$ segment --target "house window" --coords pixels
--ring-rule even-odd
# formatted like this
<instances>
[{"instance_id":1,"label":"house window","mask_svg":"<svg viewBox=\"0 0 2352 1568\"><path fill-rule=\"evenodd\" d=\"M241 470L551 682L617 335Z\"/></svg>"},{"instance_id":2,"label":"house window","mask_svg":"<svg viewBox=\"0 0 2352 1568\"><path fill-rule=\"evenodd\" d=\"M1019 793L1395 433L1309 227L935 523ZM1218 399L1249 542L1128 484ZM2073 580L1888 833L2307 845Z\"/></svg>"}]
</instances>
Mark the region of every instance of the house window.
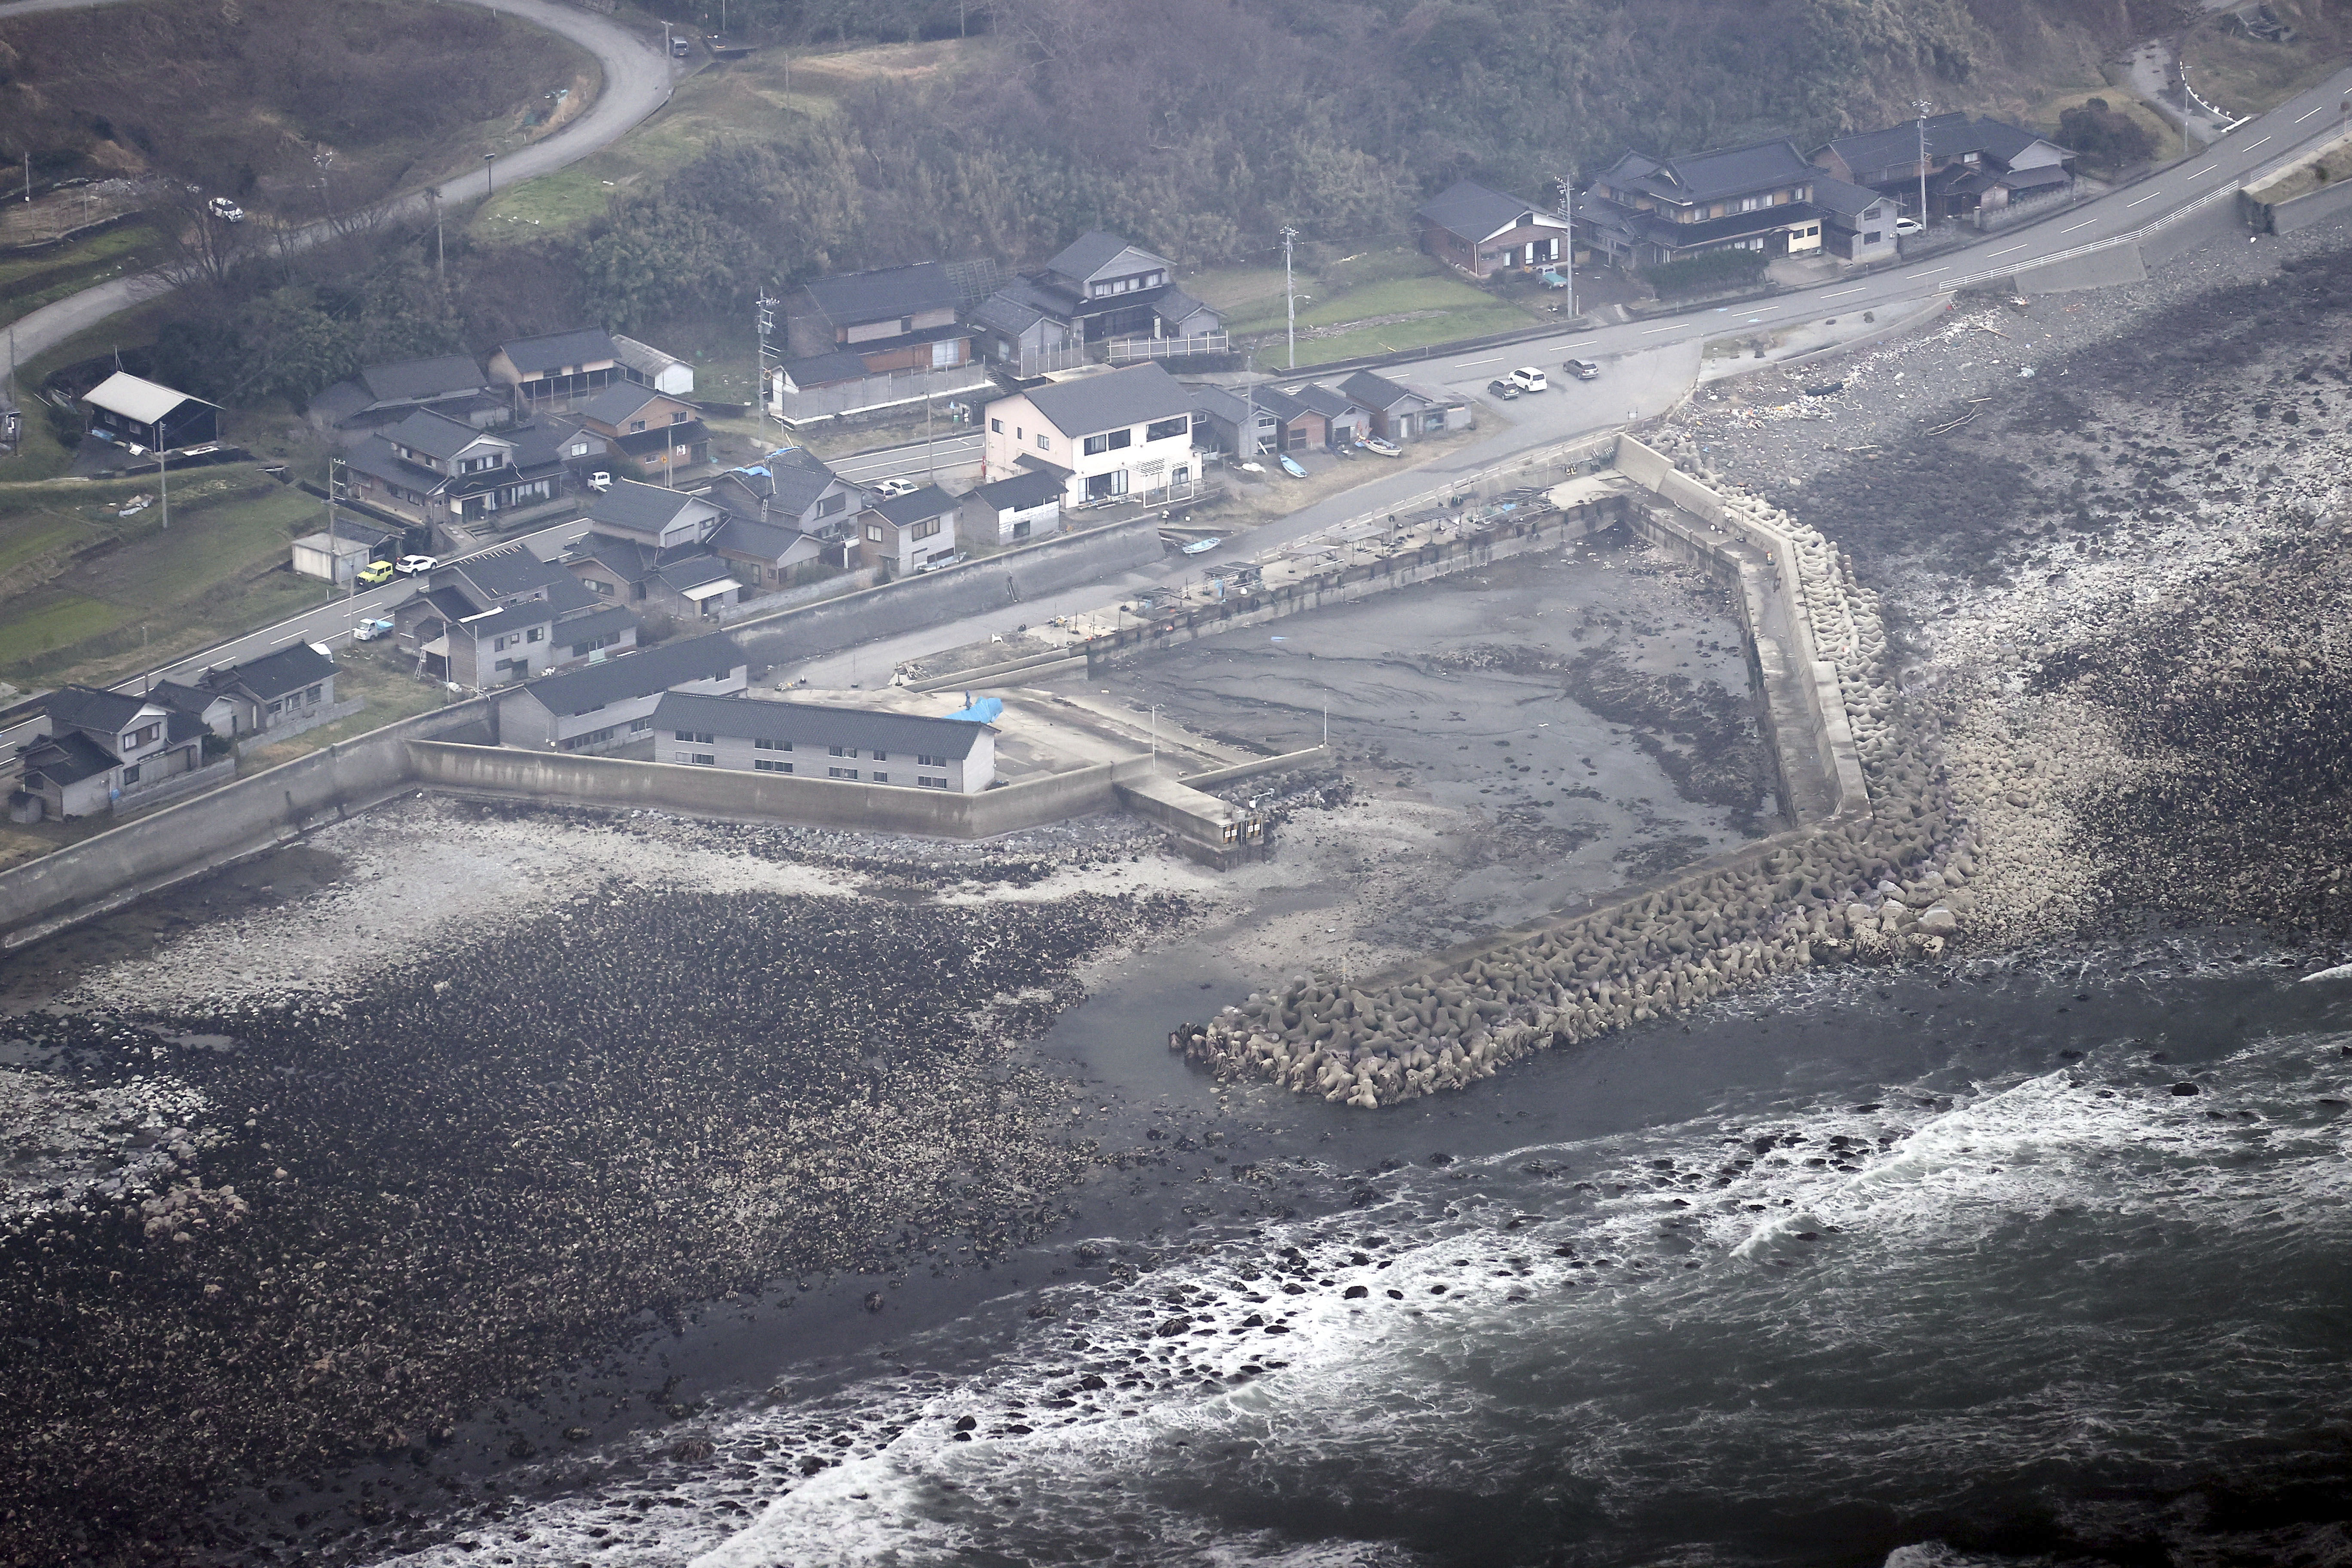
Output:
<instances>
[{"instance_id":1,"label":"house window","mask_svg":"<svg viewBox=\"0 0 2352 1568\"><path fill-rule=\"evenodd\" d=\"M923 788L946 789L949 785L949 780L944 777L918 775L917 785Z\"/></svg>"},{"instance_id":2,"label":"house window","mask_svg":"<svg viewBox=\"0 0 2352 1568\"><path fill-rule=\"evenodd\" d=\"M859 775L857 769L832 767L827 770L829 778L856 781Z\"/></svg>"},{"instance_id":3,"label":"house window","mask_svg":"<svg viewBox=\"0 0 2352 1568\"><path fill-rule=\"evenodd\" d=\"M789 774L793 772L793 763L764 759L756 759L754 764L756 771Z\"/></svg>"},{"instance_id":4,"label":"house window","mask_svg":"<svg viewBox=\"0 0 2352 1568\"><path fill-rule=\"evenodd\" d=\"M936 536L940 531L941 519L932 518L917 522L912 531L912 537L918 541Z\"/></svg>"},{"instance_id":5,"label":"house window","mask_svg":"<svg viewBox=\"0 0 2352 1568\"><path fill-rule=\"evenodd\" d=\"M835 757L856 758L858 754L856 748L835 744L828 746L828 754Z\"/></svg>"},{"instance_id":6,"label":"house window","mask_svg":"<svg viewBox=\"0 0 2352 1568\"><path fill-rule=\"evenodd\" d=\"M872 774L872 782L878 784L886 784L889 782L888 773L882 772L877 772Z\"/></svg>"},{"instance_id":7,"label":"house window","mask_svg":"<svg viewBox=\"0 0 2352 1568\"><path fill-rule=\"evenodd\" d=\"M142 770L138 764L123 768L121 774L121 784L126 787L139 783Z\"/></svg>"},{"instance_id":8,"label":"house window","mask_svg":"<svg viewBox=\"0 0 2352 1568\"><path fill-rule=\"evenodd\" d=\"M755 749L782 752L790 752L793 750L792 742L762 738L755 741Z\"/></svg>"},{"instance_id":9,"label":"house window","mask_svg":"<svg viewBox=\"0 0 2352 1568\"><path fill-rule=\"evenodd\" d=\"M879 542L884 540L884 531L880 524L869 524L866 528L866 538L869 542Z\"/></svg>"},{"instance_id":10,"label":"house window","mask_svg":"<svg viewBox=\"0 0 2352 1568\"><path fill-rule=\"evenodd\" d=\"M590 454L591 447L589 443L583 441L574 443L569 449L569 456L575 458L584 457Z\"/></svg>"},{"instance_id":11,"label":"house window","mask_svg":"<svg viewBox=\"0 0 2352 1568\"><path fill-rule=\"evenodd\" d=\"M1863 237L1863 243L1866 245L1875 245L1881 242L1883 231L1875 230L1865 231Z\"/></svg>"},{"instance_id":12,"label":"house window","mask_svg":"<svg viewBox=\"0 0 2352 1568\"><path fill-rule=\"evenodd\" d=\"M593 592L602 596L610 596L614 591L614 585L607 582L593 579L583 579L584 585Z\"/></svg>"},{"instance_id":13,"label":"house window","mask_svg":"<svg viewBox=\"0 0 2352 1568\"><path fill-rule=\"evenodd\" d=\"M1036 439L1036 444L1039 450L1051 450L1049 438L1045 434L1041 434Z\"/></svg>"},{"instance_id":14,"label":"house window","mask_svg":"<svg viewBox=\"0 0 2352 1568\"><path fill-rule=\"evenodd\" d=\"M534 627L528 630L524 637L525 643L535 644L543 640L545 633L545 627Z\"/></svg>"},{"instance_id":15,"label":"house window","mask_svg":"<svg viewBox=\"0 0 2352 1568\"><path fill-rule=\"evenodd\" d=\"M1003 435L1004 427L1001 419L997 418L991 418L990 425L992 433Z\"/></svg>"},{"instance_id":16,"label":"house window","mask_svg":"<svg viewBox=\"0 0 2352 1568\"><path fill-rule=\"evenodd\" d=\"M907 315L900 318L899 331L902 334L911 332L915 330L913 315Z\"/></svg>"},{"instance_id":17,"label":"house window","mask_svg":"<svg viewBox=\"0 0 2352 1568\"><path fill-rule=\"evenodd\" d=\"M682 730L675 731L675 737L677 741L690 743L706 745L716 744L713 734L707 732L695 732Z\"/></svg>"},{"instance_id":18,"label":"house window","mask_svg":"<svg viewBox=\"0 0 2352 1568\"><path fill-rule=\"evenodd\" d=\"M691 763L698 766L716 766L715 753L697 752L692 755Z\"/></svg>"},{"instance_id":19,"label":"house window","mask_svg":"<svg viewBox=\"0 0 2352 1568\"><path fill-rule=\"evenodd\" d=\"M927 754L919 754L916 759L919 767L943 767L949 764L944 757Z\"/></svg>"},{"instance_id":20,"label":"house window","mask_svg":"<svg viewBox=\"0 0 2352 1568\"><path fill-rule=\"evenodd\" d=\"M285 705L282 700L270 702L268 706L267 712L271 715L277 715L282 712Z\"/></svg>"},{"instance_id":21,"label":"house window","mask_svg":"<svg viewBox=\"0 0 2352 1568\"><path fill-rule=\"evenodd\" d=\"M1189 435L1191 426L1190 416L1181 416L1150 424L1146 428L1145 437L1146 443Z\"/></svg>"},{"instance_id":22,"label":"house window","mask_svg":"<svg viewBox=\"0 0 2352 1568\"><path fill-rule=\"evenodd\" d=\"M499 637L494 639L493 652L503 652L509 645L509 638L503 637Z\"/></svg>"},{"instance_id":23,"label":"house window","mask_svg":"<svg viewBox=\"0 0 2352 1568\"><path fill-rule=\"evenodd\" d=\"M887 753L884 751L877 749L870 752L872 760L879 762L887 760Z\"/></svg>"},{"instance_id":24,"label":"house window","mask_svg":"<svg viewBox=\"0 0 2352 1568\"><path fill-rule=\"evenodd\" d=\"M691 418L691 415L686 412L673 412L670 422L675 425L688 423Z\"/></svg>"},{"instance_id":25,"label":"house window","mask_svg":"<svg viewBox=\"0 0 2352 1568\"><path fill-rule=\"evenodd\" d=\"M1084 444L1085 454L1090 456L1129 447L1132 442L1132 430L1121 429L1087 437Z\"/></svg>"},{"instance_id":26,"label":"house window","mask_svg":"<svg viewBox=\"0 0 2352 1568\"><path fill-rule=\"evenodd\" d=\"M304 694L304 700L306 704L315 704L320 701L322 694L323 685L312 685Z\"/></svg>"},{"instance_id":27,"label":"house window","mask_svg":"<svg viewBox=\"0 0 2352 1568\"><path fill-rule=\"evenodd\" d=\"M653 722L650 717L643 717L630 721L628 728L632 735L645 732L652 730Z\"/></svg>"},{"instance_id":28,"label":"house window","mask_svg":"<svg viewBox=\"0 0 2352 1568\"><path fill-rule=\"evenodd\" d=\"M821 498L817 505L816 515L821 518L835 515L845 509L847 499L845 493L835 493Z\"/></svg>"},{"instance_id":29,"label":"house window","mask_svg":"<svg viewBox=\"0 0 2352 1568\"><path fill-rule=\"evenodd\" d=\"M141 728L126 736L126 749L136 749L151 743L157 738L161 726L152 724Z\"/></svg>"},{"instance_id":30,"label":"house window","mask_svg":"<svg viewBox=\"0 0 2352 1568\"><path fill-rule=\"evenodd\" d=\"M613 632L600 635L586 641L577 642L571 646L571 657L583 658L599 649L613 646L619 641L619 633Z\"/></svg>"}]
</instances>

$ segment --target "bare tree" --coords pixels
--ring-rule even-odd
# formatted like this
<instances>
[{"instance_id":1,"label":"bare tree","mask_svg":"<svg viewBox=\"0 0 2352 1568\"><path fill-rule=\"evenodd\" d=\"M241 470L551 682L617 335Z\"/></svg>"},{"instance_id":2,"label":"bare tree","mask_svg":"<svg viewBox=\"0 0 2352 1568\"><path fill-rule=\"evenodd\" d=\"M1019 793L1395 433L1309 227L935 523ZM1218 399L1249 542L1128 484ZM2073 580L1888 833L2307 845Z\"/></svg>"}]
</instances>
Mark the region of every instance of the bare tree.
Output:
<instances>
[{"instance_id":1,"label":"bare tree","mask_svg":"<svg viewBox=\"0 0 2352 1568\"><path fill-rule=\"evenodd\" d=\"M202 195L183 184L173 184L167 198L152 209L164 238L165 257L158 270L172 286L178 289L206 288L226 292L233 275L257 252L258 226L240 216L235 221L215 210Z\"/></svg>"}]
</instances>

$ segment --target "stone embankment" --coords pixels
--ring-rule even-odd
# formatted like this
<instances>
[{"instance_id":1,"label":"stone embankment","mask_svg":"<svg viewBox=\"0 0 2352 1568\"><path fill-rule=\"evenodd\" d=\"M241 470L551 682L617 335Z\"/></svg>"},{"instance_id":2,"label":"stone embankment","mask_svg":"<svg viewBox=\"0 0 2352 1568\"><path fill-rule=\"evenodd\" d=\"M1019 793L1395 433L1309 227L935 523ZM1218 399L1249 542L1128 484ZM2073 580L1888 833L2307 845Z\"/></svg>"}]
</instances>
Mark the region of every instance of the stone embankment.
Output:
<instances>
[{"instance_id":1,"label":"stone embankment","mask_svg":"<svg viewBox=\"0 0 2352 1568\"><path fill-rule=\"evenodd\" d=\"M1513 934L1433 970L1353 985L1302 977L1171 1035L1170 1047L1228 1077L1261 1078L1365 1110L1470 1084L1525 1054L1683 1012L1727 989L1811 964L1862 959L1884 962L1940 954L1973 906L1969 883L1979 871L1973 840L1939 772L1928 763L1924 717L1908 710L1889 677L1887 640L1875 595L1857 584L1849 563L1821 533L1754 499L1704 490L1687 475L1667 469L1652 487L1706 505L1733 537L1765 541L1795 578L1780 584L1805 652L1833 672L1833 711L1822 715L1818 744L1849 732L1867 798L1845 801L1836 816L1761 842L1601 909Z\"/></svg>"}]
</instances>

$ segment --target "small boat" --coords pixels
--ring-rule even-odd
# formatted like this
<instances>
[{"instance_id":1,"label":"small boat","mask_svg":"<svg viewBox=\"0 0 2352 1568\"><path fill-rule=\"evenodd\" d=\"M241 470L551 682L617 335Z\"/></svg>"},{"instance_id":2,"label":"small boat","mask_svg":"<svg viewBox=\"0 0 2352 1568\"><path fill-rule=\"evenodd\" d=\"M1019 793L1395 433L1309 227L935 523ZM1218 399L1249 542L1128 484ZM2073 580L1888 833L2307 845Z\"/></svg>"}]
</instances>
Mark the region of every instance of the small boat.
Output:
<instances>
[{"instance_id":1,"label":"small boat","mask_svg":"<svg viewBox=\"0 0 2352 1568\"><path fill-rule=\"evenodd\" d=\"M1307 477L1307 469L1287 453L1280 455L1279 461L1284 471L1291 477L1302 479Z\"/></svg>"},{"instance_id":2,"label":"small boat","mask_svg":"<svg viewBox=\"0 0 2352 1568\"><path fill-rule=\"evenodd\" d=\"M1220 537L1212 536L1192 541L1180 546L1181 552L1187 555L1197 555L1204 553L1217 547L1222 542Z\"/></svg>"}]
</instances>

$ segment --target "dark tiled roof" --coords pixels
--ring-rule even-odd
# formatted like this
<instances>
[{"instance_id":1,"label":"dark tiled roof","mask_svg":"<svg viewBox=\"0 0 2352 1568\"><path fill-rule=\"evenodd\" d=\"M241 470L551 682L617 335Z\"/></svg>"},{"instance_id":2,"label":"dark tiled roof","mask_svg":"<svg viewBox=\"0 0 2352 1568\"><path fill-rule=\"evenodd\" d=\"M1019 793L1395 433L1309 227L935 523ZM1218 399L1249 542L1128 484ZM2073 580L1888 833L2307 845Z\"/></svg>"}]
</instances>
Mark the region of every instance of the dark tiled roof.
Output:
<instances>
[{"instance_id":1,"label":"dark tiled roof","mask_svg":"<svg viewBox=\"0 0 2352 1568\"><path fill-rule=\"evenodd\" d=\"M1351 411L1361 411L1360 405L1339 391L1317 384L1309 384L1293 390L1290 395L1302 405L1331 417L1339 417Z\"/></svg>"},{"instance_id":2,"label":"dark tiled roof","mask_svg":"<svg viewBox=\"0 0 2352 1568\"><path fill-rule=\"evenodd\" d=\"M62 787L101 774L118 765L119 758L79 731L70 731L33 743L25 753L25 767L27 773L37 773L49 782Z\"/></svg>"},{"instance_id":3,"label":"dark tiled roof","mask_svg":"<svg viewBox=\"0 0 2352 1568\"><path fill-rule=\"evenodd\" d=\"M1239 427L1246 420L1248 401L1244 395L1225 387L1206 384L1192 386L1188 392L1195 405L1201 412ZM1271 411L1261 402L1257 410L1262 417L1270 416Z\"/></svg>"},{"instance_id":4,"label":"dark tiled roof","mask_svg":"<svg viewBox=\"0 0 2352 1568\"><path fill-rule=\"evenodd\" d=\"M1033 510L1061 498L1064 492L1064 481L1051 475L1033 472L1014 476L979 487L970 493L970 499L976 498L987 506L1000 511Z\"/></svg>"},{"instance_id":5,"label":"dark tiled roof","mask_svg":"<svg viewBox=\"0 0 2352 1568\"><path fill-rule=\"evenodd\" d=\"M1846 217L1857 216L1874 204L1887 199L1878 192L1834 178L1824 173L1812 179L1812 205L1826 214Z\"/></svg>"},{"instance_id":6,"label":"dark tiled roof","mask_svg":"<svg viewBox=\"0 0 2352 1568\"><path fill-rule=\"evenodd\" d=\"M1171 324L1180 323L1199 313L1211 309L1202 301L1171 284L1159 293L1152 305L1155 314Z\"/></svg>"},{"instance_id":7,"label":"dark tiled roof","mask_svg":"<svg viewBox=\"0 0 2352 1568\"><path fill-rule=\"evenodd\" d=\"M778 741L812 747L837 744L891 755L942 755L960 759L969 756L983 731L993 732L992 727L968 721L814 704L671 692L663 697L654 714L656 731L684 730L740 739Z\"/></svg>"},{"instance_id":8,"label":"dark tiled roof","mask_svg":"<svg viewBox=\"0 0 2352 1568\"><path fill-rule=\"evenodd\" d=\"M877 499L869 503L872 510L895 525L901 526L951 511L958 506L956 500L936 485L929 485L901 497Z\"/></svg>"},{"instance_id":9,"label":"dark tiled roof","mask_svg":"<svg viewBox=\"0 0 2352 1568\"><path fill-rule=\"evenodd\" d=\"M1906 121L1877 131L1835 139L1820 149L1820 153L1835 153L1855 174L1866 177L1878 171L1918 163L1922 129L1929 159L1956 158L1976 151L2006 164L2034 143L2050 140L2005 122L1953 112L1928 117L1924 122Z\"/></svg>"},{"instance_id":10,"label":"dark tiled roof","mask_svg":"<svg viewBox=\"0 0 2352 1568\"><path fill-rule=\"evenodd\" d=\"M220 699L220 692L205 687L168 680L158 680L152 685L147 694L149 700L183 712L200 713L213 702Z\"/></svg>"},{"instance_id":11,"label":"dark tiled roof","mask_svg":"<svg viewBox=\"0 0 2352 1568\"><path fill-rule=\"evenodd\" d=\"M957 293L946 268L934 260L814 279L805 286L812 303L835 326L856 325L956 307Z\"/></svg>"},{"instance_id":12,"label":"dark tiled roof","mask_svg":"<svg viewBox=\"0 0 2352 1568\"><path fill-rule=\"evenodd\" d=\"M771 454L762 466L769 470L770 488L769 498L773 508L795 518L805 512L838 478L819 458L803 448L788 447Z\"/></svg>"},{"instance_id":13,"label":"dark tiled roof","mask_svg":"<svg viewBox=\"0 0 2352 1568\"><path fill-rule=\"evenodd\" d=\"M657 567L654 575L680 592L734 576L734 563L711 553L679 557Z\"/></svg>"},{"instance_id":14,"label":"dark tiled roof","mask_svg":"<svg viewBox=\"0 0 2352 1568\"><path fill-rule=\"evenodd\" d=\"M857 352L844 350L782 362L782 368L795 388L805 390L862 379L868 374L863 355Z\"/></svg>"},{"instance_id":15,"label":"dark tiled roof","mask_svg":"<svg viewBox=\"0 0 2352 1568\"><path fill-rule=\"evenodd\" d=\"M478 365L468 356L454 354L364 367L358 377L376 403L436 401L484 391L488 384Z\"/></svg>"},{"instance_id":16,"label":"dark tiled roof","mask_svg":"<svg viewBox=\"0 0 2352 1568\"><path fill-rule=\"evenodd\" d=\"M508 428L500 433L515 444L510 459L516 469L529 470L572 460L587 461L602 453L605 438L570 422L543 420ZM571 458L568 449L575 438L584 436L591 451L576 460Z\"/></svg>"},{"instance_id":17,"label":"dark tiled roof","mask_svg":"<svg viewBox=\"0 0 2352 1568\"><path fill-rule=\"evenodd\" d=\"M1063 434L1071 438L1189 413L1192 405L1189 391L1160 364L1148 363L1124 369L1038 386L1026 393L1033 405Z\"/></svg>"},{"instance_id":18,"label":"dark tiled roof","mask_svg":"<svg viewBox=\"0 0 2352 1568\"><path fill-rule=\"evenodd\" d=\"M608 333L600 329L582 329L503 343L499 348L515 368L527 376L559 372L566 366L580 366L620 360L618 351Z\"/></svg>"},{"instance_id":19,"label":"dark tiled roof","mask_svg":"<svg viewBox=\"0 0 2352 1568\"><path fill-rule=\"evenodd\" d=\"M421 467L398 457L383 436L376 435L358 442L346 452L346 464L352 470L398 486L430 494L447 481L448 476Z\"/></svg>"},{"instance_id":20,"label":"dark tiled roof","mask_svg":"<svg viewBox=\"0 0 2352 1568\"><path fill-rule=\"evenodd\" d=\"M748 662L730 637L717 635L635 650L584 668L539 678L523 688L552 713L566 715L587 711L614 701L647 696L684 683L729 679Z\"/></svg>"},{"instance_id":21,"label":"dark tiled roof","mask_svg":"<svg viewBox=\"0 0 2352 1568\"><path fill-rule=\"evenodd\" d=\"M1065 291L1046 288L1026 278L1017 277L991 294L971 314L971 323L1010 335L1018 335L1041 319L1066 320L1078 301Z\"/></svg>"},{"instance_id":22,"label":"dark tiled roof","mask_svg":"<svg viewBox=\"0 0 2352 1568\"><path fill-rule=\"evenodd\" d=\"M593 561L612 570L625 581L634 583L641 580L653 570L656 551L635 541L592 533L574 542L568 550L564 558L567 564Z\"/></svg>"},{"instance_id":23,"label":"dark tiled roof","mask_svg":"<svg viewBox=\"0 0 2352 1568\"><path fill-rule=\"evenodd\" d=\"M1427 401L1424 395L1368 371L1354 373L1341 383L1339 390L1348 398L1369 410L1387 410L1409 399Z\"/></svg>"},{"instance_id":24,"label":"dark tiled roof","mask_svg":"<svg viewBox=\"0 0 2352 1568\"><path fill-rule=\"evenodd\" d=\"M1997 178L1997 183L2013 191L2020 191L2068 183L2073 178L2062 165L2051 164L2002 173Z\"/></svg>"},{"instance_id":25,"label":"dark tiled roof","mask_svg":"<svg viewBox=\"0 0 2352 1568\"><path fill-rule=\"evenodd\" d=\"M797 528L761 522L751 517L730 516L709 542L712 551L730 552L770 563L782 559L803 536Z\"/></svg>"},{"instance_id":26,"label":"dark tiled roof","mask_svg":"<svg viewBox=\"0 0 2352 1568\"><path fill-rule=\"evenodd\" d=\"M442 581L461 581L487 603L511 598L545 588L558 580L570 581L569 574L555 563L542 561L523 545L518 544L468 557L442 568L436 575Z\"/></svg>"},{"instance_id":27,"label":"dark tiled roof","mask_svg":"<svg viewBox=\"0 0 2352 1568\"><path fill-rule=\"evenodd\" d=\"M1271 411L1278 420L1287 422L1311 411L1302 401L1272 386L1264 386L1256 390L1255 400L1259 406Z\"/></svg>"},{"instance_id":28,"label":"dark tiled roof","mask_svg":"<svg viewBox=\"0 0 2352 1568\"><path fill-rule=\"evenodd\" d=\"M1643 190L1679 203L1707 201L1809 181L1820 173L1786 138L1776 138L1736 147L1711 150L1657 161L1630 153L1600 178L1609 186ZM1637 174L1631 172L1637 167L1647 171Z\"/></svg>"},{"instance_id":29,"label":"dark tiled roof","mask_svg":"<svg viewBox=\"0 0 2352 1568\"><path fill-rule=\"evenodd\" d=\"M612 437L612 444L632 458L640 458L650 453L659 453L674 444L689 446L708 438L708 430L699 420L654 426L644 431L628 433Z\"/></svg>"},{"instance_id":30,"label":"dark tiled roof","mask_svg":"<svg viewBox=\"0 0 2352 1568\"><path fill-rule=\"evenodd\" d=\"M68 726L117 733L149 705L148 699L78 685L64 686L47 695L43 706L54 728Z\"/></svg>"},{"instance_id":31,"label":"dark tiled roof","mask_svg":"<svg viewBox=\"0 0 2352 1568\"><path fill-rule=\"evenodd\" d=\"M588 512L593 523L656 533L688 508L711 505L706 500L688 493L630 480L616 480L608 491L592 498Z\"/></svg>"},{"instance_id":32,"label":"dark tiled roof","mask_svg":"<svg viewBox=\"0 0 2352 1568\"><path fill-rule=\"evenodd\" d=\"M552 638L559 644L579 644L606 634L625 631L638 625L635 616L624 605L611 605L587 613L568 617L558 622L553 628Z\"/></svg>"},{"instance_id":33,"label":"dark tiled roof","mask_svg":"<svg viewBox=\"0 0 2352 1568\"><path fill-rule=\"evenodd\" d=\"M418 409L383 433L395 444L446 460L485 437L506 444L503 437L492 437L470 425L430 410Z\"/></svg>"},{"instance_id":34,"label":"dark tiled roof","mask_svg":"<svg viewBox=\"0 0 2352 1568\"><path fill-rule=\"evenodd\" d=\"M1051 258L1045 265L1045 271L1083 282L1106 268L1124 252L1133 249L1148 260L1160 261L1159 258L1132 246L1122 237L1101 231L1088 231Z\"/></svg>"},{"instance_id":35,"label":"dark tiled roof","mask_svg":"<svg viewBox=\"0 0 2352 1568\"><path fill-rule=\"evenodd\" d=\"M620 381L610 384L575 411L582 420L594 420L618 427L649 404L670 396L635 382Z\"/></svg>"},{"instance_id":36,"label":"dark tiled roof","mask_svg":"<svg viewBox=\"0 0 2352 1568\"><path fill-rule=\"evenodd\" d=\"M1461 179L1418 209L1416 216L1473 242L1519 225L1523 217L1531 216L1535 222L1559 224L1544 207L1493 189L1476 182Z\"/></svg>"},{"instance_id":37,"label":"dark tiled roof","mask_svg":"<svg viewBox=\"0 0 2352 1568\"><path fill-rule=\"evenodd\" d=\"M297 642L285 647L227 668L207 671L203 683L216 689L231 684L241 684L263 700L275 699L321 681L337 672L339 668L331 658L307 643Z\"/></svg>"}]
</instances>

